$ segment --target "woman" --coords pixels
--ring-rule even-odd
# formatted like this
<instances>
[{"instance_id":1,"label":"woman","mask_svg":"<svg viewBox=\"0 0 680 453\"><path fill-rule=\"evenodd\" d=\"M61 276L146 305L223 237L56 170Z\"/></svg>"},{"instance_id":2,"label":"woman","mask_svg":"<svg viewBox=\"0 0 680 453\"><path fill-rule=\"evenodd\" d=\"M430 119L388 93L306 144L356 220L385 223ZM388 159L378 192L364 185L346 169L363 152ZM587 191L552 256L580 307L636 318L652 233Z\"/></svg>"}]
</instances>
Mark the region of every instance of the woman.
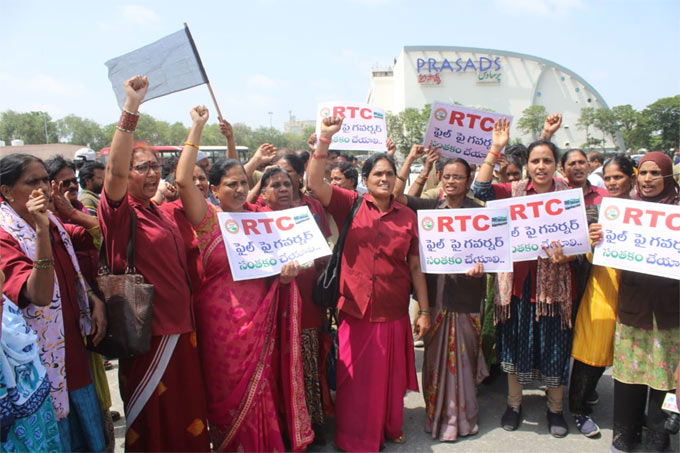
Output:
<instances>
[{"instance_id":1,"label":"woman","mask_svg":"<svg viewBox=\"0 0 680 453\"><path fill-rule=\"evenodd\" d=\"M296 279L302 303L301 337L305 380L305 396L307 407L315 434L315 442L322 444L325 440L323 428L324 418L322 400L322 382L319 364L321 359L320 340L323 313L321 309L312 299L312 294L317 277L322 270L321 266L326 260L315 260L313 267L301 270ZM287 174L291 183L290 203L281 203L279 193L271 187L280 179L281 184L285 183L286 175L276 171L277 176L261 180L262 194L262 203L272 210L277 210L300 206L307 206L325 238L330 236L330 229L325 210L319 201L301 192L301 183L304 172L304 163L298 156L291 154L283 154L273 159L271 163L284 170Z\"/></svg>"},{"instance_id":2,"label":"woman","mask_svg":"<svg viewBox=\"0 0 680 453\"><path fill-rule=\"evenodd\" d=\"M83 341L86 335L94 335L93 339L96 344L103 338L106 328L105 306L83 279L75 251L93 247L92 238L83 227L63 224L48 209L51 204L47 171L42 161L30 155L13 154L0 159L0 195L0 254L3 258L0 268L8 277L4 287L4 294L22 309L26 323L38 334L41 359L46 366L51 386L50 390L63 448L68 451L103 451L105 444L101 415Z\"/></svg>"},{"instance_id":3,"label":"woman","mask_svg":"<svg viewBox=\"0 0 680 453\"><path fill-rule=\"evenodd\" d=\"M338 342L339 346L336 399L336 445L344 451L378 451L386 438L399 443L406 441L402 431L403 415L403 400L406 390L417 391L413 344L408 313L409 295L412 285L421 309L414 329L420 339L430 327L427 290L424 276L420 270L416 216L413 212L393 200L392 193L396 177L394 161L385 154L377 153L368 158L362 169L362 177L368 189L348 231L341 263ZM333 216L338 225L343 225L359 194L325 183L324 177L329 145L332 137L342 126L342 118L326 117L323 122L316 150L309 165L309 188Z\"/></svg>"},{"instance_id":4,"label":"woman","mask_svg":"<svg viewBox=\"0 0 680 453\"><path fill-rule=\"evenodd\" d=\"M63 451L50 395L50 385L45 366L41 363L37 336L33 330L28 327L20 309L10 300L4 296L2 289L5 277L3 272L0 268L0 307L2 321L0 325L0 452L27 451L56 452Z\"/></svg>"},{"instance_id":5,"label":"woman","mask_svg":"<svg viewBox=\"0 0 680 453\"><path fill-rule=\"evenodd\" d=\"M617 317L614 344L614 418L612 451L631 451L641 440L641 430L647 406L645 451L667 451L669 444L669 434L663 427L667 416L661 409L665 394L677 387L672 371L680 359L680 349L678 339L680 335L680 284L679 280L628 271L621 271L618 296ZM680 198L680 189L672 177L672 162L668 156L660 152L649 152L640 160L636 185L632 195L632 199L654 203L678 205Z\"/></svg>"},{"instance_id":6,"label":"woman","mask_svg":"<svg viewBox=\"0 0 680 453\"><path fill-rule=\"evenodd\" d=\"M425 431L431 433L433 439L444 441L455 441L460 437L477 434L479 407L476 395L478 384L489 375L480 345L481 310L486 288L482 263L478 264L464 275L426 274L428 297L434 323L424 342L425 350L423 362L423 391L426 407ZM414 145L400 170L394 192L396 200L405 204L416 212L420 209L446 209L481 208L481 204L466 196L473 179L471 167L465 160L458 158L446 159L442 166L442 186L445 196L442 200L417 198L403 195L404 181L409 174L411 164L425 152L422 146Z\"/></svg>"},{"instance_id":7,"label":"woman","mask_svg":"<svg viewBox=\"0 0 680 453\"><path fill-rule=\"evenodd\" d=\"M515 430L519 426L523 385L542 378L547 387L547 416L550 433L555 437L565 437L568 431L562 412L562 384L568 376L569 355L571 348L572 274L568 263L573 258L564 256L558 243L552 242L553 252L544 247L548 259L539 258L535 261L517 262L513 264L513 273L498 273L494 298L497 322L496 339L498 356L502 371L508 372L508 406L500 422L505 430ZM494 165L509 137L507 119L500 119L494 126L492 146L477 176L473 189L475 196L484 201L501 198L516 197L568 189L567 183L553 177L560 154L554 144L546 140L539 140L529 145L527 168L529 179L503 184L491 184Z\"/></svg>"},{"instance_id":8,"label":"woman","mask_svg":"<svg viewBox=\"0 0 680 453\"><path fill-rule=\"evenodd\" d=\"M504 183L518 181L522 179L523 169L523 165L521 159L521 157L515 154L508 154L506 149L506 153L502 155L499 161L499 165L498 178L500 183Z\"/></svg>"},{"instance_id":9,"label":"woman","mask_svg":"<svg viewBox=\"0 0 680 453\"><path fill-rule=\"evenodd\" d=\"M356 190L358 182L358 173L356 168L350 162L337 162L330 167L330 184L349 190Z\"/></svg>"},{"instance_id":10,"label":"woman","mask_svg":"<svg viewBox=\"0 0 680 453\"><path fill-rule=\"evenodd\" d=\"M589 415L592 411L596 386L606 367L613 364L613 345L619 277L619 273L616 269L592 265L592 254L588 254L583 264L586 269L583 273L584 286L574 326L574 336L571 356L574 358L569 388L569 406L578 430L587 437L596 437L599 433L599 428ZM622 154L607 161L604 167L604 180L610 196L617 198L629 198L636 181L633 162ZM590 230L597 237L602 234L600 224L592 224Z\"/></svg>"},{"instance_id":11,"label":"woman","mask_svg":"<svg viewBox=\"0 0 680 453\"><path fill-rule=\"evenodd\" d=\"M119 361L120 388L126 415L126 431L125 448L129 451L206 451L210 449L206 425L206 408L191 305L192 289L185 247L176 223L150 201L156 193L160 178L160 165L154 151L148 146L133 146L134 132L139 113L138 109L147 91L149 82L145 77L135 76L125 82L126 98L122 115L114 134L98 213L110 267L114 273L124 273L126 266L126 250L130 235L131 211L137 215L135 266L146 282L154 285L151 348L148 353Z\"/></svg>"},{"instance_id":12,"label":"woman","mask_svg":"<svg viewBox=\"0 0 680 453\"><path fill-rule=\"evenodd\" d=\"M245 172L237 159L219 160L212 166L209 177L212 194L219 200L219 207L212 205L192 182L193 165L203 127L208 118L208 110L201 106L191 110L192 127L178 164L176 182L187 218L194 227L202 254L205 276L196 308L198 343L208 399L208 417L213 448L219 451L285 451L284 435L288 440L290 448L297 452L313 441L313 436L304 401L291 395L304 395L303 374L299 347L300 305L295 286L291 284L299 268L295 262L283 267L281 277L234 281L225 249L217 215L218 211L235 212L257 210L257 206L246 203L248 184ZM290 179L284 174L288 187L285 191L290 201Z\"/></svg>"}]
</instances>

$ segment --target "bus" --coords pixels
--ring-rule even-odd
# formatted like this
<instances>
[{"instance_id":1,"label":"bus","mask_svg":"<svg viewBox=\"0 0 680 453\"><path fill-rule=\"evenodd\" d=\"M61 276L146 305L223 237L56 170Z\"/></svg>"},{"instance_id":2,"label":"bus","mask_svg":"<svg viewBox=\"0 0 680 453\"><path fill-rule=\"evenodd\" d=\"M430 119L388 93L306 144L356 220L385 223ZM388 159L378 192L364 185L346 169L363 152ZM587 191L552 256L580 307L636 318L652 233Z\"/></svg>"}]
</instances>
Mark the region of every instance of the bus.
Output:
<instances>
[{"instance_id":1,"label":"bus","mask_svg":"<svg viewBox=\"0 0 680 453\"><path fill-rule=\"evenodd\" d=\"M173 156L178 157L181 153L183 147L175 146L150 146L158 155L162 163L168 158ZM218 159L226 157L226 145L220 145L218 146L200 146L199 149L207 155L210 161L214 163ZM237 154L241 162L246 162L248 158L248 146L236 146ZM97 155L99 161L106 163L110 152L110 147L103 147Z\"/></svg>"}]
</instances>

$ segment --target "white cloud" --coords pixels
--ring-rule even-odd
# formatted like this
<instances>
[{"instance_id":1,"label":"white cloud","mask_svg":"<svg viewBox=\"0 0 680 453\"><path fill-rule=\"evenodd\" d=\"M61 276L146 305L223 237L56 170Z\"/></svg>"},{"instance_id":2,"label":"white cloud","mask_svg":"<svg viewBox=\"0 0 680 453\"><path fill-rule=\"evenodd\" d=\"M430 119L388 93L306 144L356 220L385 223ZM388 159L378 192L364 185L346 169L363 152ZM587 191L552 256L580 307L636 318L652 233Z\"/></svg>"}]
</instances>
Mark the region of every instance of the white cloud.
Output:
<instances>
[{"instance_id":1,"label":"white cloud","mask_svg":"<svg viewBox=\"0 0 680 453\"><path fill-rule=\"evenodd\" d=\"M149 23L160 22L161 18L155 11L145 6L139 5L125 5L122 9L123 18L127 21L142 25L148 24Z\"/></svg>"},{"instance_id":2,"label":"white cloud","mask_svg":"<svg viewBox=\"0 0 680 453\"><path fill-rule=\"evenodd\" d=\"M520 15L523 14L529 14L545 16L555 15L560 16L567 14L572 10L584 7L582 0L495 0L495 5L500 8L508 12Z\"/></svg>"},{"instance_id":3,"label":"white cloud","mask_svg":"<svg viewBox=\"0 0 680 453\"><path fill-rule=\"evenodd\" d=\"M15 93L37 93L59 96L78 95L82 94L85 90L84 84L79 83L67 82L56 79L53 77L42 73L36 74L26 77L21 77L8 73L0 73L0 84L4 87L11 87L11 91Z\"/></svg>"},{"instance_id":4,"label":"white cloud","mask_svg":"<svg viewBox=\"0 0 680 453\"><path fill-rule=\"evenodd\" d=\"M282 84L282 82L276 79L270 77L266 75L257 73L248 78L247 83L251 87L263 89L272 89L279 88Z\"/></svg>"}]
</instances>

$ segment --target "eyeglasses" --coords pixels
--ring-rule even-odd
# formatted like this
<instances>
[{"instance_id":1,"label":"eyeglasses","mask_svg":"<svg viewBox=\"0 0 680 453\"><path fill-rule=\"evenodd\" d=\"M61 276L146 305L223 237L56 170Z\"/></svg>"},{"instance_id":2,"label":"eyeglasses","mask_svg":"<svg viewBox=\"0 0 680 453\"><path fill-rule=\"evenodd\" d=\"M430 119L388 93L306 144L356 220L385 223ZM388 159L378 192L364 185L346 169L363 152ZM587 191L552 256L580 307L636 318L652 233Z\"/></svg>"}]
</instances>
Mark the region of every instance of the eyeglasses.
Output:
<instances>
[{"instance_id":1,"label":"eyeglasses","mask_svg":"<svg viewBox=\"0 0 680 453\"><path fill-rule=\"evenodd\" d=\"M78 180L77 178L74 178L70 179L65 179L61 181L62 185L65 187L67 187L71 185L78 185Z\"/></svg>"},{"instance_id":2,"label":"eyeglasses","mask_svg":"<svg viewBox=\"0 0 680 453\"><path fill-rule=\"evenodd\" d=\"M147 161L147 162L133 166L130 167L131 170L134 170L139 173L146 174L148 173L151 168L155 173L159 173L161 168L161 165L157 163L151 163L151 161Z\"/></svg>"},{"instance_id":3,"label":"eyeglasses","mask_svg":"<svg viewBox=\"0 0 680 453\"><path fill-rule=\"evenodd\" d=\"M467 179L468 179L468 177L464 175L445 175L441 178L446 180L451 179L452 179L456 181L461 181Z\"/></svg>"}]
</instances>

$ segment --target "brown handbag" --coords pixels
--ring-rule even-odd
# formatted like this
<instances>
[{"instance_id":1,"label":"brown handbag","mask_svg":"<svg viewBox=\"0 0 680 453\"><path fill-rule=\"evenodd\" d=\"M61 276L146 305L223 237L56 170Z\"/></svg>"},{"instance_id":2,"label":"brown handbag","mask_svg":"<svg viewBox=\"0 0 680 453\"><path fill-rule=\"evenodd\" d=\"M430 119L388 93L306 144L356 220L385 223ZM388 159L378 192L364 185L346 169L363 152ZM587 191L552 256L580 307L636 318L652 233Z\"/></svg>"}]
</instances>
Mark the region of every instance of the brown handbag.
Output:
<instances>
[{"instance_id":1,"label":"brown handbag","mask_svg":"<svg viewBox=\"0 0 680 453\"><path fill-rule=\"evenodd\" d=\"M144 277L137 272L134 263L134 257L137 216L135 210L131 207L131 230L127 248L127 266L124 274L112 274L109 269L104 241L100 249L99 272L97 283L106 306L107 322L107 328L106 335L96 347L92 343L92 336L88 336L87 348L110 358L128 358L144 354L150 350L151 342L151 329L153 313L153 299L154 285L144 283Z\"/></svg>"}]
</instances>

